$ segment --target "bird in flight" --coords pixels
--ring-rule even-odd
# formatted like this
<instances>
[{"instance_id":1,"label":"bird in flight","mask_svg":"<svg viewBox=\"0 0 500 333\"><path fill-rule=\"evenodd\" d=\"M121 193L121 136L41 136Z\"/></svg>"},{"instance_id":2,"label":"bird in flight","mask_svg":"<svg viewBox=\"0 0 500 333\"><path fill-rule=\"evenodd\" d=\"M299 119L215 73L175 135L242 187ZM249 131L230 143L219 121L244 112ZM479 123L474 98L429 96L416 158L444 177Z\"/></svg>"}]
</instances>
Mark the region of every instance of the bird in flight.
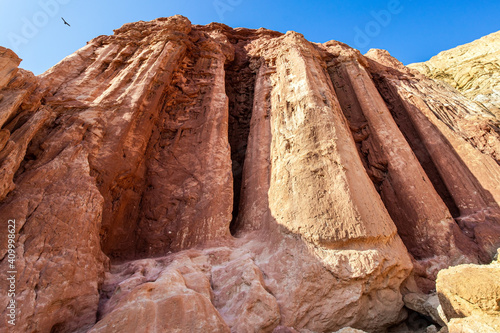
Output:
<instances>
[{"instance_id":1,"label":"bird in flight","mask_svg":"<svg viewBox=\"0 0 500 333\"><path fill-rule=\"evenodd\" d=\"M60 18L63 20L64 24L69 26L71 25L67 22L66 21L63 17Z\"/></svg>"}]
</instances>

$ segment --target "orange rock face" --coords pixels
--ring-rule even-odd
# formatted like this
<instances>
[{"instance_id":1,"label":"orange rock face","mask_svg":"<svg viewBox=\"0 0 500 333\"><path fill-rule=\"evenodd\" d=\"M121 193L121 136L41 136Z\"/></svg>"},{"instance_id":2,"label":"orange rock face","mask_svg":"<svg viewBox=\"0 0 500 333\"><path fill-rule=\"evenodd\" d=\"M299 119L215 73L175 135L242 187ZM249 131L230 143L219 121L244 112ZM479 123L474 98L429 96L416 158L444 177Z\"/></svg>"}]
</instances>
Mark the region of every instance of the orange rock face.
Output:
<instances>
[{"instance_id":1,"label":"orange rock face","mask_svg":"<svg viewBox=\"0 0 500 333\"><path fill-rule=\"evenodd\" d=\"M347 326L369 331L381 330L406 318L400 286L410 276L424 292L434 288L437 271L454 264L488 262L500 243L500 145L497 119L463 96L408 69L380 49L364 55L339 42L316 44L293 32L283 34L267 30L233 29L221 24L195 26L182 16L127 24L110 36L100 36L38 77L17 67L20 60L9 50L0 48L0 200L0 224L7 230L7 221L15 218L17 330L21 332L133 332L144 331L215 332L335 331ZM8 271L7 233L1 233L0 270ZM8 295L0 294L3 327L7 327Z\"/></svg>"}]
</instances>

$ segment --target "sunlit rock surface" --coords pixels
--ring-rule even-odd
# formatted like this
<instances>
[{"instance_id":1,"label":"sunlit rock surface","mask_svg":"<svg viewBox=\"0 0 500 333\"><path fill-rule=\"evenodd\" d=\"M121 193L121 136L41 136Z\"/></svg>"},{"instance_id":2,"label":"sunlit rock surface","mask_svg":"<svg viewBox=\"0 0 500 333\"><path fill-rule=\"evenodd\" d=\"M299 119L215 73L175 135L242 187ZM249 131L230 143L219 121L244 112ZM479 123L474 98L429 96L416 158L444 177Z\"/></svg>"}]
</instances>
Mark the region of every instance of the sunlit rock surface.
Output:
<instances>
[{"instance_id":1,"label":"sunlit rock surface","mask_svg":"<svg viewBox=\"0 0 500 333\"><path fill-rule=\"evenodd\" d=\"M440 53L426 62L412 64L408 67L418 70L423 74L434 79L447 83L461 92L467 97L482 104L498 117L500 114L500 31L488 35L474 41Z\"/></svg>"},{"instance_id":2,"label":"sunlit rock surface","mask_svg":"<svg viewBox=\"0 0 500 333\"><path fill-rule=\"evenodd\" d=\"M8 219L16 219L18 332L130 332L147 331L212 332L335 331L346 328L377 332L406 318L401 286L410 280L424 294L434 288L438 270L457 264L489 262L500 243L498 120L483 108L449 88L407 69L385 51L371 50L366 56L340 42L312 43L296 32L283 34L268 30L233 29L221 24L193 25L184 17L176 16L124 25L111 36L100 36L38 77L18 68L19 59L7 49L0 49L0 70L3 76L0 104L0 199L0 222L5 229ZM1 271L8 271L7 234L1 233ZM6 327L8 296L1 293L2 327Z\"/></svg>"}]
</instances>

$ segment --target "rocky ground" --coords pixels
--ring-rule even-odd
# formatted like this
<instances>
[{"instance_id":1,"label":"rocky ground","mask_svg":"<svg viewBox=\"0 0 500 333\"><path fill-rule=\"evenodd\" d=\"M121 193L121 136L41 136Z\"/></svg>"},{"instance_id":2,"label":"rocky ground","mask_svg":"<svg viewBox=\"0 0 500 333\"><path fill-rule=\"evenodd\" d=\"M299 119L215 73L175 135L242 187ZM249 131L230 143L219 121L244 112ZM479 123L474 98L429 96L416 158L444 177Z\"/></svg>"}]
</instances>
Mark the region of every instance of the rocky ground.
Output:
<instances>
[{"instance_id":1,"label":"rocky ground","mask_svg":"<svg viewBox=\"0 0 500 333\"><path fill-rule=\"evenodd\" d=\"M15 219L17 326L8 326L8 293L0 294L1 330L20 332L399 332L473 331L476 324L497 329L498 290L483 286L498 282L498 265L477 266L490 263L500 244L500 132L495 114L452 89L404 66L383 50L372 50L364 55L340 42L310 43L300 33L231 28L221 24L193 25L182 16L126 24L110 36L99 36L40 76L17 68L21 60L9 49L0 48L0 223L7 231L7 220ZM7 233L0 233L0 271L9 271ZM478 277L469 283L468 275Z\"/></svg>"}]
</instances>

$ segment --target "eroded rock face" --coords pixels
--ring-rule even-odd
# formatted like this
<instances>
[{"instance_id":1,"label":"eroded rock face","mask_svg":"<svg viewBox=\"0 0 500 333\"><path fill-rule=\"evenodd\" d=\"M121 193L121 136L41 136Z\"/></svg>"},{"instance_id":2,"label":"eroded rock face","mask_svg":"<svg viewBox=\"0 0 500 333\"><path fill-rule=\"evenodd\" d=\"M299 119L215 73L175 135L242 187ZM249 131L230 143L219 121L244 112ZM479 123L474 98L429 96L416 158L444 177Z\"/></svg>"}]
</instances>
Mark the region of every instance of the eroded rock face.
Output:
<instances>
[{"instance_id":1,"label":"eroded rock face","mask_svg":"<svg viewBox=\"0 0 500 333\"><path fill-rule=\"evenodd\" d=\"M457 223L450 225L449 229L456 239L455 243L462 253L470 253L477 252L482 262L489 263L499 245L500 233L499 187L498 158L500 150L497 120L484 109L444 86L437 85L432 81L408 70L385 52L373 50L367 54L370 64L372 74L379 90L389 106L394 118L446 207ZM484 132L484 128L493 129ZM457 224L462 231L458 231Z\"/></svg>"},{"instance_id":2,"label":"eroded rock face","mask_svg":"<svg viewBox=\"0 0 500 333\"><path fill-rule=\"evenodd\" d=\"M196 31L191 32L191 25L188 19L178 17L160 20L148 29L147 23L127 25L116 31L116 35L100 37L43 74L48 102L63 108L76 108L77 112L63 121L82 121L90 126L86 141L92 151L89 161L98 187L105 198L101 230L102 246L105 253L114 257L148 257L188 248L208 240L229 236L228 227L232 206L231 165L227 134L228 113L224 82L224 65L227 57L233 57L216 40Z\"/></svg>"},{"instance_id":3,"label":"eroded rock face","mask_svg":"<svg viewBox=\"0 0 500 333\"><path fill-rule=\"evenodd\" d=\"M443 306L443 309L448 319L464 317L469 316L475 313L483 313L489 315L496 316L500 315L499 303L500 299L500 264L495 264L482 266L472 265L462 265L454 267L441 271L438 276L437 285L440 301Z\"/></svg>"},{"instance_id":4,"label":"eroded rock face","mask_svg":"<svg viewBox=\"0 0 500 333\"><path fill-rule=\"evenodd\" d=\"M112 273L108 275L107 283L102 290L112 290L111 299L105 303L106 307L101 311L101 315L106 315L88 332L136 332L143 331L147 332L162 331L185 332L230 332L229 328L212 303L212 292L210 288L209 273L207 276L208 257L195 252L190 252L174 260L168 267L162 262L149 259L139 261L111 268Z\"/></svg>"},{"instance_id":5,"label":"eroded rock face","mask_svg":"<svg viewBox=\"0 0 500 333\"><path fill-rule=\"evenodd\" d=\"M18 69L18 65L20 64L21 60L12 50L2 47L0 47L0 61L1 65L0 70L0 89L3 89L10 81L15 75Z\"/></svg>"},{"instance_id":6,"label":"eroded rock face","mask_svg":"<svg viewBox=\"0 0 500 333\"><path fill-rule=\"evenodd\" d=\"M419 71L423 74L431 78L445 82L458 90L471 99L482 104L499 117L500 113L500 31L488 35L474 41L440 53L426 62L412 64L408 66Z\"/></svg>"},{"instance_id":7,"label":"eroded rock face","mask_svg":"<svg viewBox=\"0 0 500 333\"><path fill-rule=\"evenodd\" d=\"M284 34L267 30L233 29L221 24L195 26L182 16L127 24L110 36L98 37L39 77L17 68L19 61L10 51L0 50L0 70L11 76L0 93L5 96L0 102L0 189L2 225L15 217L19 306L18 327L27 332L106 332L168 329L189 332L335 331L349 327L370 331L381 330L406 318L399 286L411 273L422 292L433 289L437 271L452 264L489 261L500 240L499 139L493 116L454 91L412 72L380 49L364 56L338 41L315 45L294 31ZM6 234L2 236L1 269L7 271ZM9 298L0 296L4 319Z\"/></svg>"},{"instance_id":8,"label":"eroded rock face","mask_svg":"<svg viewBox=\"0 0 500 333\"><path fill-rule=\"evenodd\" d=\"M445 315L449 321L448 326L450 332L497 332L500 328L500 261L496 260L489 265L480 266L476 265L462 265L450 268L442 271L438 274L437 285L437 290L440 302Z\"/></svg>"}]
</instances>

